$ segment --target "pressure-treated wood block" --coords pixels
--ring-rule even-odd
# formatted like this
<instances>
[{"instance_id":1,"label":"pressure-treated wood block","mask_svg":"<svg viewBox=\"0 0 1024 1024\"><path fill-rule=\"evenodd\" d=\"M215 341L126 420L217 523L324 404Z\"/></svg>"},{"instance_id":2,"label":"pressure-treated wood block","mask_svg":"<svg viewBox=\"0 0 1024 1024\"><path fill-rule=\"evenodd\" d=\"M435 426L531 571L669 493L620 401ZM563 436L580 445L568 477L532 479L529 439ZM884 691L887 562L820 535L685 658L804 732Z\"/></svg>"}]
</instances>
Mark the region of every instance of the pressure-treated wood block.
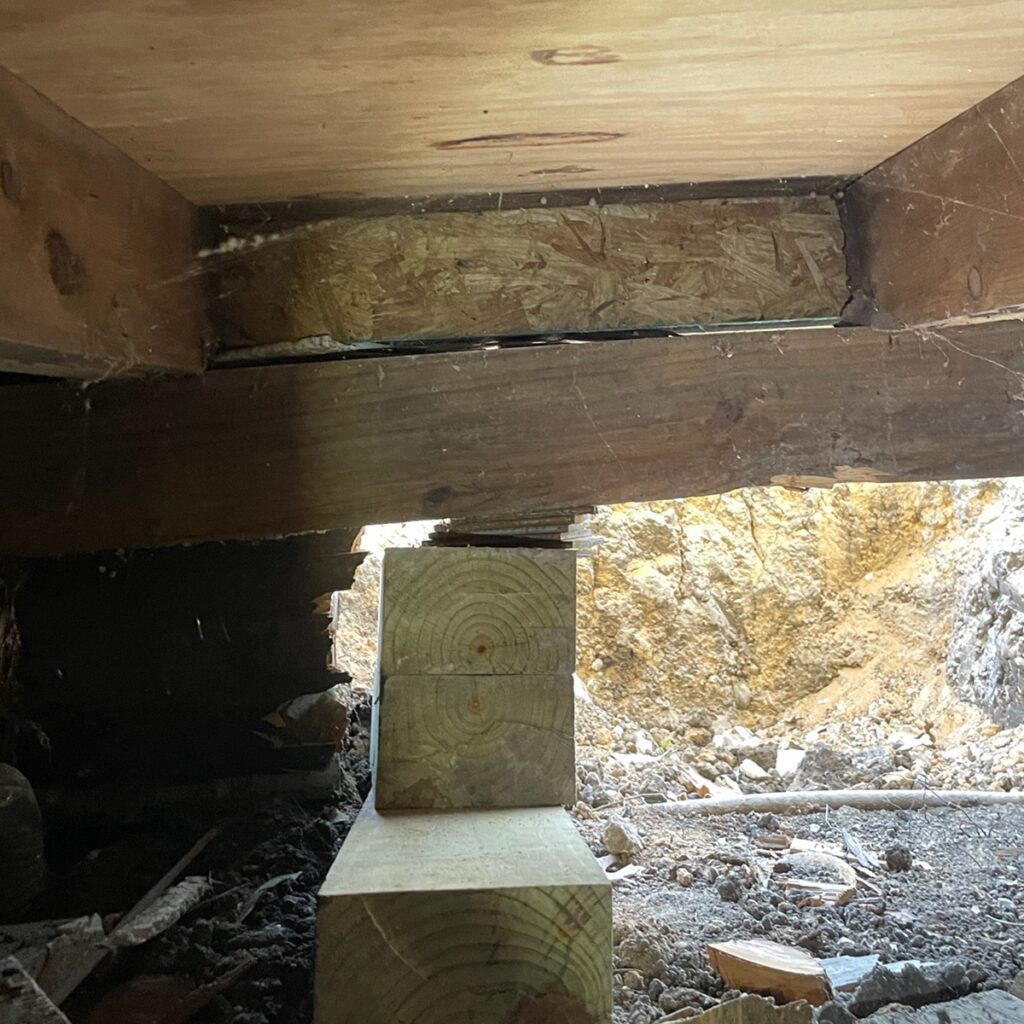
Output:
<instances>
[{"instance_id":1,"label":"pressure-treated wood block","mask_svg":"<svg viewBox=\"0 0 1024 1024\"><path fill-rule=\"evenodd\" d=\"M611 886L562 808L450 811L403 811L380 814L366 804L325 881L319 895L315 1022L324 1024L609 1024L611 1009Z\"/></svg>"},{"instance_id":2,"label":"pressure-treated wood block","mask_svg":"<svg viewBox=\"0 0 1024 1024\"><path fill-rule=\"evenodd\" d=\"M375 795L377 808L509 807L572 804L575 790L573 681L570 674L509 676L393 676L383 682L375 709L377 724Z\"/></svg>"},{"instance_id":3,"label":"pressure-treated wood block","mask_svg":"<svg viewBox=\"0 0 1024 1024\"><path fill-rule=\"evenodd\" d=\"M382 573L379 660L381 679L396 675L491 675L573 673L575 652L575 553L571 550L468 548L391 549L385 553Z\"/></svg>"}]
</instances>

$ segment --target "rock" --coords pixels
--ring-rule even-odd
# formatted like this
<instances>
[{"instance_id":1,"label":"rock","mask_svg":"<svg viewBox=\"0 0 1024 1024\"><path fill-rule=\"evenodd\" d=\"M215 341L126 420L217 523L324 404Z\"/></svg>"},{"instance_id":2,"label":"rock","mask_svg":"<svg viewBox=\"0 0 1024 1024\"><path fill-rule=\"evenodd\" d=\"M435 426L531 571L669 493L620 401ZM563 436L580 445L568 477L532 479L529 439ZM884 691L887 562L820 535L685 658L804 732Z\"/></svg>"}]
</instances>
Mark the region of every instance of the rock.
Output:
<instances>
[{"instance_id":1,"label":"rock","mask_svg":"<svg viewBox=\"0 0 1024 1024\"><path fill-rule=\"evenodd\" d=\"M613 816L603 832L602 840L605 849L610 853L622 856L633 856L643 849L643 842L636 828L626 820L618 816Z\"/></svg>"},{"instance_id":2,"label":"rock","mask_svg":"<svg viewBox=\"0 0 1024 1024\"><path fill-rule=\"evenodd\" d=\"M815 1024L857 1024L857 1018L840 1003L830 1001L815 1010L814 1017Z\"/></svg>"},{"instance_id":3,"label":"rock","mask_svg":"<svg viewBox=\"0 0 1024 1024\"><path fill-rule=\"evenodd\" d=\"M1020 970L1009 987L1010 993L1024 1001L1024 970Z\"/></svg>"},{"instance_id":4,"label":"rock","mask_svg":"<svg viewBox=\"0 0 1024 1024\"><path fill-rule=\"evenodd\" d=\"M912 1007L921 1007L967 994L970 985L963 966L956 963L930 964L908 961L903 963L878 966L858 985L847 1004L850 1011L858 1018L866 1017L892 1002Z\"/></svg>"},{"instance_id":5,"label":"rock","mask_svg":"<svg viewBox=\"0 0 1024 1024\"><path fill-rule=\"evenodd\" d=\"M623 968L633 968L648 977L656 977L664 971L664 951L657 940L638 931L629 934L621 942L616 951L618 965Z\"/></svg>"},{"instance_id":6,"label":"rock","mask_svg":"<svg viewBox=\"0 0 1024 1024\"><path fill-rule=\"evenodd\" d=\"M739 710L744 710L750 707L753 699L752 692L749 686L743 682L737 682L733 688L733 699L736 706Z\"/></svg>"},{"instance_id":7,"label":"rock","mask_svg":"<svg viewBox=\"0 0 1024 1024\"><path fill-rule=\"evenodd\" d=\"M913 855L908 847L902 844L895 844L886 849L884 856L887 869L893 872L904 872L912 869L914 861Z\"/></svg>"},{"instance_id":8,"label":"rock","mask_svg":"<svg viewBox=\"0 0 1024 1024\"><path fill-rule=\"evenodd\" d=\"M805 788L810 782L829 789L840 789L863 784L869 785L877 784L882 777L894 769L894 759L892 749L881 747L845 752L839 751L826 744L818 743L807 751L796 774L798 780L795 788Z\"/></svg>"},{"instance_id":9,"label":"rock","mask_svg":"<svg viewBox=\"0 0 1024 1024\"><path fill-rule=\"evenodd\" d=\"M676 869L675 876L676 881L680 886L688 888L692 886L694 881L693 876L685 867L681 866Z\"/></svg>"},{"instance_id":10,"label":"rock","mask_svg":"<svg viewBox=\"0 0 1024 1024\"><path fill-rule=\"evenodd\" d=\"M781 778L789 778L797 773L804 759L806 751L801 749L780 747L777 752L776 757L775 770Z\"/></svg>"},{"instance_id":11,"label":"rock","mask_svg":"<svg viewBox=\"0 0 1024 1024\"><path fill-rule=\"evenodd\" d=\"M744 777L753 781L763 781L770 777L769 773L753 760L748 758L742 761L739 766L739 770Z\"/></svg>"},{"instance_id":12,"label":"rock","mask_svg":"<svg viewBox=\"0 0 1024 1024\"><path fill-rule=\"evenodd\" d=\"M739 903L744 895L744 889L741 883L732 875L726 875L718 880L716 886L716 890L721 900L725 902Z\"/></svg>"}]
</instances>

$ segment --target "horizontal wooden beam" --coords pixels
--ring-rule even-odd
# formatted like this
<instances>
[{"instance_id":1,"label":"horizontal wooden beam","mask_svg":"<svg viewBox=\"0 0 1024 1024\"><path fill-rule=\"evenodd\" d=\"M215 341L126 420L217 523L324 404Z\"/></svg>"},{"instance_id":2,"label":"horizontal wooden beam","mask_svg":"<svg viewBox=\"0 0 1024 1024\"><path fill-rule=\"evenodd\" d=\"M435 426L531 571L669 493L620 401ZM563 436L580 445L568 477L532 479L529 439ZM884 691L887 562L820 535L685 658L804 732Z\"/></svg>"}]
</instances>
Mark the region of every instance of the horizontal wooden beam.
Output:
<instances>
[{"instance_id":1,"label":"horizontal wooden beam","mask_svg":"<svg viewBox=\"0 0 1024 1024\"><path fill-rule=\"evenodd\" d=\"M839 314L848 297L842 232L835 203L827 195L728 200L598 205L336 219L260 235L256 241L209 257L220 339L226 347L279 346L315 336L341 342L368 342L546 334L555 332L670 327L683 324L832 317Z\"/></svg>"},{"instance_id":2,"label":"horizontal wooden beam","mask_svg":"<svg viewBox=\"0 0 1024 1024\"><path fill-rule=\"evenodd\" d=\"M837 480L915 480L1024 475L1024 324L1012 322L887 333L865 328L816 328L727 333L213 371L202 380L112 382L81 391L61 384L0 388L0 431L8 452L0 503L0 546L28 553L164 544L208 538L252 538L408 519L522 511L714 493L753 483L829 484Z\"/></svg>"},{"instance_id":3,"label":"horizontal wooden beam","mask_svg":"<svg viewBox=\"0 0 1024 1024\"><path fill-rule=\"evenodd\" d=\"M1020 78L864 175L846 191L849 263L858 319L893 325L931 322L956 317L1024 308L1024 78Z\"/></svg>"},{"instance_id":4,"label":"horizontal wooden beam","mask_svg":"<svg viewBox=\"0 0 1024 1024\"><path fill-rule=\"evenodd\" d=\"M204 302L201 281L189 272L197 246L196 209L169 186L0 67L0 250L5 255L0 282L0 370L90 379L152 371L199 372L203 364Z\"/></svg>"}]
</instances>

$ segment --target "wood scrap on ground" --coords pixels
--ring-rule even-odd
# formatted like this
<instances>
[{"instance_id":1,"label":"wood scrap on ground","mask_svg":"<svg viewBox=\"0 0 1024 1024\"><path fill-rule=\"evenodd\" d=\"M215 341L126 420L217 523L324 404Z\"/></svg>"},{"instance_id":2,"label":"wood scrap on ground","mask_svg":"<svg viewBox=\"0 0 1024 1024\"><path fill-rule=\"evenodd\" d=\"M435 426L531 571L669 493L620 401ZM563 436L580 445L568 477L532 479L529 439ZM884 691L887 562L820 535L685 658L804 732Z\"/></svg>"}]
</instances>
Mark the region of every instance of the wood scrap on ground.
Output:
<instances>
[{"instance_id":1,"label":"wood scrap on ground","mask_svg":"<svg viewBox=\"0 0 1024 1024\"><path fill-rule=\"evenodd\" d=\"M212 887L205 876L189 876L169 889L149 906L135 915L133 919L118 926L107 939L107 944L112 947L128 947L140 945L167 930L198 904Z\"/></svg>"},{"instance_id":2,"label":"wood scrap on ground","mask_svg":"<svg viewBox=\"0 0 1024 1024\"><path fill-rule=\"evenodd\" d=\"M16 959L8 958L0 962L0 1024L68 1024L68 1019L54 1004Z\"/></svg>"},{"instance_id":3,"label":"wood scrap on ground","mask_svg":"<svg viewBox=\"0 0 1024 1024\"><path fill-rule=\"evenodd\" d=\"M59 1005L78 984L87 965L92 963L105 938L105 931L101 918L97 914L66 920L46 921L0 926L0 957L14 957L52 1001Z\"/></svg>"},{"instance_id":4,"label":"wood scrap on ground","mask_svg":"<svg viewBox=\"0 0 1024 1024\"><path fill-rule=\"evenodd\" d=\"M658 1019L655 1024L663 1024L683 1020L690 1020L697 1024L811 1024L812 1014L810 1006L802 1002L780 1006L776 1006L768 999L754 995L743 995L704 1012L697 1017L693 1017L689 1008L671 1013Z\"/></svg>"},{"instance_id":5,"label":"wood scrap on ground","mask_svg":"<svg viewBox=\"0 0 1024 1024\"><path fill-rule=\"evenodd\" d=\"M814 1006L820 1005L828 1000L830 993L826 972L816 959L805 949L760 939L753 939L710 944L707 950L711 967L719 973L728 986L750 993L770 995L783 1002L791 1002L802 999Z\"/></svg>"}]
</instances>

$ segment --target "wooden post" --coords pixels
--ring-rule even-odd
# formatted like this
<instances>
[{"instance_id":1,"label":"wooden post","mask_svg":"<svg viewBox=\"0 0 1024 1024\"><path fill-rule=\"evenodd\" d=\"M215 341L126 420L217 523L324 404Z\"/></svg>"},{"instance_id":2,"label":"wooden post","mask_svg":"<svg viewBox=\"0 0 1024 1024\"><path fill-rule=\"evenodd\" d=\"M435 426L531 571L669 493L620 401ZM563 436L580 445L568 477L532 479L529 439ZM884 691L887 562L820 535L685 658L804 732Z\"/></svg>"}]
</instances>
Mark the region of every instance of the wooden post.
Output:
<instances>
[{"instance_id":1,"label":"wooden post","mask_svg":"<svg viewBox=\"0 0 1024 1024\"><path fill-rule=\"evenodd\" d=\"M382 570L378 680L374 711L374 807L364 807L319 895L316 1024L443 1024L470 1020L485 1024L609 1024L611 1011L611 886L561 806L574 796L573 683L576 554L570 550L447 548L387 551Z\"/></svg>"}]
</instances>

